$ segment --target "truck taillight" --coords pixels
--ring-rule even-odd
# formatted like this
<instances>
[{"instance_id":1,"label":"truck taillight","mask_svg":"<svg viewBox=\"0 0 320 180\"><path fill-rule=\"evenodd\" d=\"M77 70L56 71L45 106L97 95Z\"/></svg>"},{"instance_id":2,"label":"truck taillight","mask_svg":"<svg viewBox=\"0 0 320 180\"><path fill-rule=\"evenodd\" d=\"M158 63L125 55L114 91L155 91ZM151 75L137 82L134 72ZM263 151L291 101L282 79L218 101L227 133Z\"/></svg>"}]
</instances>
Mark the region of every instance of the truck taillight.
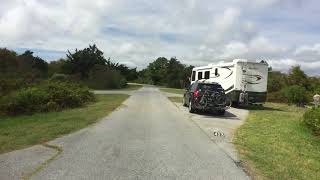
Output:
<instances>
[{"instance_id":1,"label":"truck taillight","mask_svg":"<svg viewBox=\"0 0 320 180\"><path fill-rule=\"evenodd\" d=\"M199 93L198 89L197 91L196 89L194 92L194 97L198 97Z\"/></svg>"}]
</instances>

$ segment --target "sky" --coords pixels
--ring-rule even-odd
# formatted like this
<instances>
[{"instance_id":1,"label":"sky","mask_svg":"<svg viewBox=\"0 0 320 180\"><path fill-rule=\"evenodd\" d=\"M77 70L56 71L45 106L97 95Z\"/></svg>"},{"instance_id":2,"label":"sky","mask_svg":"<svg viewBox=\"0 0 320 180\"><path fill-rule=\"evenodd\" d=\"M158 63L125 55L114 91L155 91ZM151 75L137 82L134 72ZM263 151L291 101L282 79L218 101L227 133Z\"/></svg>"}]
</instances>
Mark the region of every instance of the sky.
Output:
<instances>
[{"instance_id":1,"label":"sky","mask_svg":"<svg viewBox=\"0 0 320 180\"><path fill-rule=\"evenodd\" d=\"M287 72L290 67L299 64L308 75L320 75L320 1L315 0L188 0L61 0L0 0L0 47L5 47L21 53L28 49L33 50L34 54L48 61L64 58L67 50L83 49L90 44L96 44L104 53L105 57L111 57L114 61L123 63L131 67L143 68L158 57L175 57L183 63L198 66L225 61L230 61L236 58L254 60L265 60L276 70Z\"/></svg>"}]
</instances>

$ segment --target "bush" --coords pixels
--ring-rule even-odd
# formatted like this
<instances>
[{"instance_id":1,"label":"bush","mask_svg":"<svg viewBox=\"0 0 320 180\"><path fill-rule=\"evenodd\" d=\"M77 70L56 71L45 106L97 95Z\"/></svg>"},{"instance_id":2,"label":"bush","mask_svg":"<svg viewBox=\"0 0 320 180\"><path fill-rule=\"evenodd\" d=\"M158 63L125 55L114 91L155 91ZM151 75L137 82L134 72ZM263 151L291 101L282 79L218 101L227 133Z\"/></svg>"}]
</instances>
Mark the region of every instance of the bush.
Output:
<instances>
[{"instance_id":1,"label":"bush","mask_svg":"<svg viewBox=\"0 0 320 180\"><path fill-rule=\"evenodd\" d=\"M127 84L126 79L121 75L119 71L111 69L107 67L100 65L95 65L93 69L91 70L89 74L89 78L86 82L86 83L90 88L95 89L117 89L124 88Z\"/></svg>"},{"instance_id":2,"label":"bush","mask_svg":"<svg viewBox=\"0 0 320 180\"><path fill-rule=\"evenodd\" d=\"M0 96L4 96L5 95L22 87L26 86L25 82L21 79L6 78L8 79L1 78L0 81Z\"/></svg>"},{"instance_id":3,"label":"bush","mask_svg":"<svg viewBox=\"0 0 320 180\"><path fill-rule=\"evenodd\" d=\"M303 115L303 120L306 125L317 134L320 135L320 108L315 108L311 109L305 112L304 117Z\"/></svg>"},{"instance_id":4,"label":"bush","mask_svg":"<svg viewBox=\"0 0 320 180\"><path fill-rule=\"evenodd\" d=\"M287 99L288 98L284 97L283 93L282 93L279 91L275 92L268 92L267 95L267 101L270 102L285 103L287 103Z\"/></svg>"},{"instance_id":5,"label":"bush","mask_svg":"<svg viewBox=\"0 0 320 180\"><path fill-rule=\"evenodd\" d=\"M0 101L0 111L4 114L8 115L31 114L37 112L57 111L68 108L80 107L81 106L88 102L94 101L94 95L89 90L89 89L78 84L67 82L48 81L31 87L19 90L13 94L3 97Z\"/></svg>"},{"instance_id":6,"label":"bush","mask_svg":"<svg viewBox=\"0 0 320 180\"><path fill-rule=\"evenodd\" d=\"M281 90L282 95L286 98L288 103L291 104L296 104L298 106L303 106L307 101L306 89L303 87L296 85L292 85L294 86L289 86Z\"/></svg>"}]
</instances>

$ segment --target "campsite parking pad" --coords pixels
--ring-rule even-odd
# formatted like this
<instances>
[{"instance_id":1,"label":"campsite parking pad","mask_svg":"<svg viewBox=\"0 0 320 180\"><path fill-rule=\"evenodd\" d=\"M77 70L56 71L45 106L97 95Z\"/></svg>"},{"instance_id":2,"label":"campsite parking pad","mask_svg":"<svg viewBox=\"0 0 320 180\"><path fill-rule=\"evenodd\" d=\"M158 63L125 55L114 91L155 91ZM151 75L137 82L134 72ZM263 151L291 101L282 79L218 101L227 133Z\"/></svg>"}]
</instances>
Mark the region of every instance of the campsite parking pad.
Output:
<instances>
[{"instance_id":1,"label":"campsite parking pad","mask_svg":"<svg viewBox=\"0 0 320 180\"><path fill-rule=\"evenodd\" d=\"M248 115L248 110L242 109L231 108L227 110L224 116L220 116L209 113L196 113L192 114L188 112L188 108L182 106L182 103L175 103L177 107L185 114L189 116L190 120L197 124L208 136L215 143L231 158L236 162L240 162L238 155L232 142L233 136L234 131L242 124Z\"/></svg>"}]
</instances>

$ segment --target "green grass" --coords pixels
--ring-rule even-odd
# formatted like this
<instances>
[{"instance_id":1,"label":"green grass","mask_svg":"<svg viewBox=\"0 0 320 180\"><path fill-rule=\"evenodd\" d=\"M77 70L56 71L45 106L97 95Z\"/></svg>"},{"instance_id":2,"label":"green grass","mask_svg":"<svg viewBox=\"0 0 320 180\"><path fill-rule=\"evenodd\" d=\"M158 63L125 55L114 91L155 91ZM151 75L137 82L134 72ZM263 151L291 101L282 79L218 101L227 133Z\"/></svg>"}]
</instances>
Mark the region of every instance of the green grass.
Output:
<instances>
[{"instance_id":1,"label":"green grass","mask_svg":"<svg viewBox=\"0 0 320 180\"><path fill-rule=\"evenodd\" d=\"M161 91L171 93L180 94L184 94L186 90L185 89L181 89L169 88L160 88Z\"/></svg>"},{"instance_id":2,"label":"green grass","mask_svg":"<svg viewBox=\"0 0 320 180\"><path fill-rule=\"evenodd\" d=\"M182 97L168 97L168 98L170 101L175 102L182 103Z\"/></svg>"},{"instance_id":3,"label":"green grass","mask_svg":"<svg viewBox=\"0 0 320 180\"><path fill-rule=\"evenodd\" d=\"M120 95L97 95L97 102L93 103L81 108L70 109L59 112L39 113L28 116L6 117L0 116L0 153L3 153L41 143L54 139L62 135L70 133L85 127L93 123L106 116L120 105L130 96L126 95Z\"/></svg>"},{"instance_id":4,"label":"green grass","mask_svg":"<svg viewBox=\"0 0 320 180\"><path fill-rule=\"evenodd\" d=\"M288 106L283 104L267 103L264 108L250 110L249 116L246 122L236 131L234 142L240 153L240 158L244 161L246 166L256 178L262 178L277 179L281 180L286 179L320 179L320 138L313 135L311 131L302 123L302 116L305 110L305 109L292 106Z\"/></svg>"}]
</instances>

